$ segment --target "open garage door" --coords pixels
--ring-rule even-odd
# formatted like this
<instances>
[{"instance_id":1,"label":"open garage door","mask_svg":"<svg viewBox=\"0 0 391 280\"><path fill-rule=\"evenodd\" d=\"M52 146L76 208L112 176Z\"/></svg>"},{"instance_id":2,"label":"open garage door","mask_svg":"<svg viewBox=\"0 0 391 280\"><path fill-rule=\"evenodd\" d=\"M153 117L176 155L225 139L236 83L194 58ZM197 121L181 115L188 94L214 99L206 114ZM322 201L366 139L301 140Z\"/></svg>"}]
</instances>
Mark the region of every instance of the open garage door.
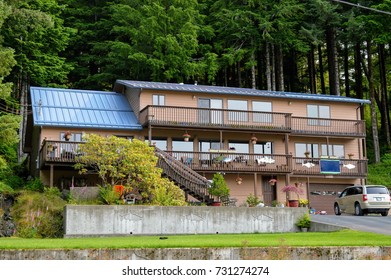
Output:
<instances>
[{"instance_id":1,"label":"open garage door","mask_svg":"<svg viewBox=\"0 0 391 280\"><path fill-rule=\"evenodd\" d=\"M311 183L309 189L309 202L310 206L318 211L326 211L328 215L334 215L333 205L334 201L337 196L339 192L343 191L349 185L321 184L315 183Z\"/></svg>"}]
</instances>

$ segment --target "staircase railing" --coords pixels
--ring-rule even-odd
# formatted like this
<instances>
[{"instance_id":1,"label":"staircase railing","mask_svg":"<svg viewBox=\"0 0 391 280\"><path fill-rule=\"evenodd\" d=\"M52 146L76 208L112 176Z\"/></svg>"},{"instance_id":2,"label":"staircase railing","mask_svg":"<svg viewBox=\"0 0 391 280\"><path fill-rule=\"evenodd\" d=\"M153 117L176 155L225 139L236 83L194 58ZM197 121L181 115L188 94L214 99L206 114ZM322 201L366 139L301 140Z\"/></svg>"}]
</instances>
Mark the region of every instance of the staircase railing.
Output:
<instances>
[{"instance_id":1,"label":"staircase railing","mask_svg":"<svg viewBox=\"0 0 391 280\"><path fill-rule=\"evenodd\" d=\"M200 201L209 204L214 201L214 197L209 194L208 190L210 183L207 179L196 172L169 154L155 147L155 153L158 158L158 166L162 169L164 174L176 183L184 191Z\"/></svg>"}]
</instances>

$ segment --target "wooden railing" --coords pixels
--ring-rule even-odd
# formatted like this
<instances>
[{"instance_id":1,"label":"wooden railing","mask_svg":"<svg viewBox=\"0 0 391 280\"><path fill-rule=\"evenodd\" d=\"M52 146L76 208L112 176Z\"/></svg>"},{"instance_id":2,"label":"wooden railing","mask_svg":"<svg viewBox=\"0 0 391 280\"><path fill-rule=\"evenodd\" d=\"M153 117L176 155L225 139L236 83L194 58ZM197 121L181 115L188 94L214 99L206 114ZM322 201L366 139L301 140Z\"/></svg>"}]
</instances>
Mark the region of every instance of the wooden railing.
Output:
<instances>
[{"instance_id":1,"label":"wooden railing","mask_svg":"<svg viewBox=\"0 0 391 280\"><path fill-rule=\"evenodd\" d=\"M262 172L269 173L267 172L280 173L290 173L292 169L291 166L291 155L279 154L270 155L264 154L258 154L238 153L229 151L223 152L219 151L209 152L201 152L169 151L168 153L178 160L192 169L199 172L206 171L214 171L239 172L243 173L250 172Z\"/></svg>"},{"instance_id":2,"label":"wooden railing","mask_svg":"<svg viewBox=\"0 0 391 280\"><path fill-rule=\"evenodd\" d=\"M276 132L284 132L293 133L299 135L321 135L359 137L365 137L365 125L364 121L358 120L331 119L298 117L294 117L289 113L264 112L218 109L213 109L182 107L166 106L146 106L140 113L139 120L142 125L146 126L150 124L153 126L187 128L205 128L235 130L267 131Z\"/></svg>"},{"instance_id":3,"label":"wooden railing","mask_svg":"<svg viewBox=\"0 0 391 280\"><path fill-rule=\"evenodd\" d=\"M141 124L146 125L149 123L154 126L166 126L183 128L183 126L195 128L200 127L205 128L217 128L249 130L256 130L285 131L290 130L290 114L282 113L277 113L235 110L215 109L206 109L184 107L164 106L148 106L140 112L139 120Z\"/></svg>"},{"instance_id":4,"label":"wooden railing","mask_svg":"<svg viewBox=\"0 0 391 280\"><path fill-rule=\"evenodd\" d=\"M77 162L79 156L81 155L79 149L79 145L83 143L81 142L57 141L45 140L42 145L39 156L41 165L50 164L73 164Z\"/></svg>"},{"instance_id":5,"label":"wooden railing","mask_svg":"<svg viewBox=\"0 0 391 280\"><path fill-rule=\"evenodd\" d=\"M209 204L213 202L215 198L209 194L208 190L211 183L205 178L190 168L186 165L177 160L169 154L155 147L155 153L158 157L158 167L162 168L164 174L177 184L184 191L200 201L204 202Z\"/></svg>"},{"instance_id":6,"label":"wooden railing","mask_svg":"<svg viewBox=\"0 0 391 280\"><path fill-rule=\"evenodd\" d=\"M367 176L368 172L367 165L368 164L367 160L351 159L339 159L339 169L340 173L332 174L337 176L352 177L358 177L362 178ZM320 165L320 161L324 158L311 158L311 159L299 157L293 157L292 162L292 174L297 175L317 175L322 174L327 175L328 173L321 170Z\"/></svg>"},{"instance_id":7,"label":"wooden railing","mask_svg":"<svg viewBox=\"0 0 391 280\"><path fill-rule=\"evenodd\" d=\"M321 174L320 165L321 158L292 157L292 155L278 154L259 154L237 153L234 151L190 152L184 151L168 151L164 152L156 148L156 153L159 157L159 163L162 167L168 167L164 171L181 185L186 186L185 180L189 180L193 185L187 186L190 192L195 192L195 188L201 185L205 186L206 179L197 172L218 172L241 173L251 173L255 172L269 174L281 174L290 173L296 175L304 175L313 176ZM43 142L40 152L40 162L42 166L52 164L71 166L77 162L80 155L81 155L78 148L83 142L53 141L48 140ZM368 174L367 165L367 160L359 159L340 159L340 172L335 176L360 177L364 177ZM200 193L201 196L208 195L204 188Z\"/></svg>"},{"instance_id":8,"label":"wooden railing","mask_svg":"<svg viewBox=\"0 0 391 280\"><path fill-rule=\"evenodd\" d=\"M292 122L292 133L297 134L307 134L320 135L343 136L359 136L363 137L366 135L365 130L365 125L364 121L356 120L330 119L322 118L292 117L291 124Z\"/></svg>"}]
</instances>

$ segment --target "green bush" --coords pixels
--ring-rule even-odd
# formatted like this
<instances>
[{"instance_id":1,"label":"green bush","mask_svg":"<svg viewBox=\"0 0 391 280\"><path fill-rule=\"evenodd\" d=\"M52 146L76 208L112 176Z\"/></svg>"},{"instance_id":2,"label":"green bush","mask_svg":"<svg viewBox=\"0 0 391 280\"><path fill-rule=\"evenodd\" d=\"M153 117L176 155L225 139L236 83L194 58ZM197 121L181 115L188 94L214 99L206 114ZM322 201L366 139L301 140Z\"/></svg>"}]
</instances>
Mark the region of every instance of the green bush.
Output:
<instances>
[{"instance_id":1,"label":"green bush","mask_svg":"<svg viewBox=\"0 0 391 280\"><path fill-rule=\"evenodd\" d=\"M311 224L311 220L309 214L307 213L305 214L297 220L296 225L297 226L300 228L310 228Z\"/></svg>"},{"instance_id":2,"label":"green bush","mask_svg":"<svg viewBox=\"0 0 391 280\"><path fill-rule=\"evenodd\" d=\"M25 238L51 238L62 237L63 233L63 217L65 202L56 193L58 192L53 188L49 188L44 193L28 191L23 191L16 197L16 201L11 210L11 214L14 219L16 226L16 235Z\"/></svg>"},{"instance_id":3,"label":"green bush","mask_svg":"<svg viewBox=\"0 0 391 280\"><path fill-rule=\"evenodd\" d=\"M262 202L258 197L251 193L247 196L246 201L249 207L254 207L258 205L258 204Z\"/></svg>"},{"instance_id":4,"label":"green bush","mask_svg":"<svg viewBox=\"0 0 391 280\"><path fill-rule=\"evenodd\" d=\"M0 193L2 194L9 195L14 194L14 190L7 184L3 182L0 181Z\"/></svg>"},{"instance_id":5,"label":"green bush","mask_svg":"<svg viewBox=\"0 0 391 280\"><path fill-rule=\"evenodd\" d=\"M39 192L43 192L44 190L44 185L39 178L34 178L33 180L29 181L25 187L26 190L34 191Z\"/></svg>"},{"instance_id":6,"label":"green bush","mask_svg":"<svg viewBox=\"0 0 391 280\"><path fill-rule=\"evenodd\" d=\"M123 202L120 198L120 194L114 190L113 186L109 185L105 185L107 186L99 186L99 199L102 204L112 205L115 204L122 204Z\"/></svg>"}]
</instances>

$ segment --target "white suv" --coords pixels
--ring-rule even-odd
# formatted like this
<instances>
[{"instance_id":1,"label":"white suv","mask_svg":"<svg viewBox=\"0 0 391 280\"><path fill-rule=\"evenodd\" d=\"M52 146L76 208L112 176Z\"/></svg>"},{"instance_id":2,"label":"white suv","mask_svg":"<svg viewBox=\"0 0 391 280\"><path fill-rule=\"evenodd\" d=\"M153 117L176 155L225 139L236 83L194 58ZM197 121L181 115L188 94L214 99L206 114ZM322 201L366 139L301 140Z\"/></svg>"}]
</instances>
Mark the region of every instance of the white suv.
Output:
<instances>
[{"instance_id":1,"label":"white suv","mask_svg":"<svg viewBox=\"0 0 391 280\"><path fill-rule=\"evenodd\" d=\"M389 191L386 186L378 185L357 185L346 188L335 200L334 207L334 211L336 215L341 215L341 213L348 213L353 214L359 216L370 213L379 213L383 216L387 216L390 208L391 208L391 197Z\"/></svg>"}]
</instances>

